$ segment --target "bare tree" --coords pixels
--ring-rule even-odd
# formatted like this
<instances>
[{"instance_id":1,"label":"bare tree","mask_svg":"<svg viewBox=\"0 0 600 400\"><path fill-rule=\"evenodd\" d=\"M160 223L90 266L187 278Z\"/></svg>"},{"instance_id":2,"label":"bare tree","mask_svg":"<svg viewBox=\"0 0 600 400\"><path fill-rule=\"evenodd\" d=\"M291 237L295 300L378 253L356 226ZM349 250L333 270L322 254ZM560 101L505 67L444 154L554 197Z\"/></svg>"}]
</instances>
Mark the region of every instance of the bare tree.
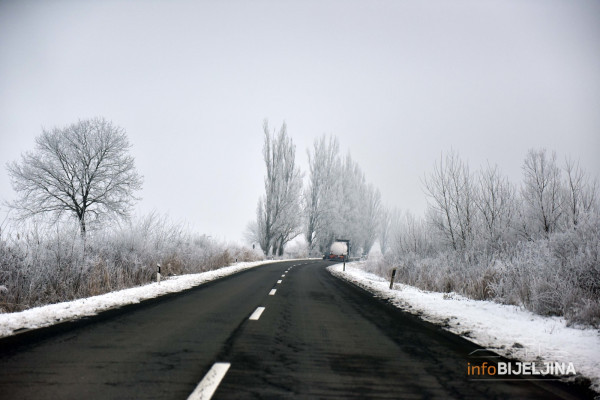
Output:
<instances>
[{"instance_id":1,"label":"bare tree","mask_svg":"<svg viewBox=\"0 0 600 400\"><path fill-rule=\"evenodd\" d=\"M567 216L567 227L576 227L580 221L581 214L590 212L594 207L596 203L598 195L598 184L597 180L590 181L585 172L580 168L579 164L574 162L570 159L566 159L564 170L566 174L566 185L564 206Z\"/></svg>"},{"instance_id":2,"label":"bare tree","mask_svg":"<svg viewBox=\"0 0 600 400\"><path fill-rule=\"evenodd\" d=\"M263 149L263 157L267 171L265 178L265 194L259 201L257 209L257 226L259 243L265 255L269 253L283 255L284 245L300 233L301 220L300 201L302 182L301 172L295 163L295 146L287 133L287 126L283 124L278 134L270 133L267 120L263 126L265 138Z\"/></svg>"},{"instance_id":3,"label":"bare tree","mask_svg":"<svg viewBox=\"0 0 600 400\"><path fill-rule=\"evenodd\" d=\"M136 171L133 157L128 153L131 147L123 129L102 118L95 118L88 120L82 120L63 128L55 128L49 131L45 130L36 139L36 151L24 153L20 162L11 162L7 166L13 187L20 197L10 205L24 218L40 214L52 214L58 217L64 214L74 215L79 223L81 235L85 236L89 219L96 220L108 215L120 217L127 217L135 199L134 192L142 188L142 178Z\"/></svg>"},{"instance_id":4,"label":"bare tree","mask_svg":"<svg viewBox=\"0 0 600 400\"><path fill-rule=\"evenodd\" d=\"M505 239L514 219L515 207L515 191L513 186L506 177L502 177L500 171L496 165L492 167L489 164L486 169L480 172L478 178L478 189L475 203L480 213L482 225L486 240L493 245L497 245L503 237Z\"/></svg>"},{"instance_id":5,"label":"bare tree","mask_svg":"<svg viewBox=\"0 0 600 400\"><path fill-rule=\"evenodd\" d=\"M430 213L432 223L452 247L455 251L458 248L457 239L455 232L456 224L452 210L451 190L450 189L451 182L448 173L444 167L443 159L440 157L440 164L435 164L433 173L429 177L424 179L424 185L427 193L433 202L429 203Z\"/></svg>"},{"instance_id":6,"label":"bare tree","mask_svg":"<svg viewBox=\"0 0 600 400\"><path fill-rule=\"evenodd\" d=\"M466 248L473 240L473 228L475 220L474 207L475 194L468 166L460 160L456 153L452 152L440 158L440 162L435 165L433 173L424 179L424 186L429 197L433 200L430 204L430 218L432 223L439 231L449 244L456 250Z\"/></svg>"},{"instance_id":7,"label":"bare tree","mask_svg":"<svg viewBox=\"0 0 600 400\"><path fill-rule=\"evenodd\" d=\"M556 163L556 154L553 152L549 157L545 149L537 150L530 149L523 164L524 179L522 194L526 208L527 216L530 223L528 230L525 234L529 236L533 233L541 233L547 236L555 231L563 214L563 198L561 176L561 172Z\"/></svg>"}]
</instances>

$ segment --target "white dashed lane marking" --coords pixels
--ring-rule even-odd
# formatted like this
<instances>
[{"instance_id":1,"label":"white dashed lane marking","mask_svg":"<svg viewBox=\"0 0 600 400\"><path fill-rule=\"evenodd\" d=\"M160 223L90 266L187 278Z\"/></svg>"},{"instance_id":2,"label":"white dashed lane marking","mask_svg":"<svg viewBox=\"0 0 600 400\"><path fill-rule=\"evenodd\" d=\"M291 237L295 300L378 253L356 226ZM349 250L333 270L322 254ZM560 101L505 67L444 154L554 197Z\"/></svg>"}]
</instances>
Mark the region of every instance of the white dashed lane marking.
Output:
<instances>
[{"instance_id":1,"label":"white dashed lane marking","mask_svg":"<svg viewBox=\"0 0 600 400\"><path fill-rule=\"evenodd\" d=\"M282 282L282 280L278 280L277 283L277 284L281 284Z\"/></svg>"},{"instance_id":2,"label":"white dashed lane marking","mask_svg":"<svg viewBox=\"0 0 600 400\"><path fill-rule=\"evenodd\" d=\"M265 309L265 307L258 307L249 318L251 320L258 320Z\"/></svg>"},{"instance_id":3,"label":"white dashed lane marking","mask_svg":"<svg viewBox=\"0 0 600 400\"><path fill-rule=\"evenodd\" d=\"M269 294L270 295L272 296L275 295L276 291L277 291L276 289L272 289Z\"/></svg>"},{"instance_id":4,"label":"white dashed lane marking","mask_svg":"<svg viewBox=\"0 0 600 400\"><path fill-rule=\"evenodd\" d=\"M230 363L224 363L215 363L207 373L202 380L188 398L188 400L207 400L211 399L231 365Z\"/></svg>"}]
</instances>

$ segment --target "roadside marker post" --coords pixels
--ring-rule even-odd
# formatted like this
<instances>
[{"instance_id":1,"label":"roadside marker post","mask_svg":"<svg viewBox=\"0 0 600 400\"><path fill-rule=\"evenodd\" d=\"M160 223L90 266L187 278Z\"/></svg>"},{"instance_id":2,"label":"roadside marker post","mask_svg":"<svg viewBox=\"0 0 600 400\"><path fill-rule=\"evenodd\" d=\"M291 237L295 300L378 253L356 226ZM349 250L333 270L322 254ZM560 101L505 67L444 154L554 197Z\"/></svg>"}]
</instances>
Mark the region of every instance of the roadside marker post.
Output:
<instances>
[{"instance_id":1,"label":"roadside marker post","mask_svg":"<svg viewBox=\"0 0 600 400\"><path fill-rule=\"evenodd\" d=\"M396 269L395 267L392 271L391 279L389 289L393 289L393 285L396 273Z\"/></svg>"},{"instance_id":2,"label":"roadside marker post","mask_svg":"<svg viewBox=\"0 0 600 400\"><path fill-rule=\"evenodd\" d=\"M345 254L342 254L343 264L343 270L345 273L345 268L346 260L349 256L350 252L350 240L348 239L335 239L336 242L345 242L346 244L346 250Z\"/></svg>"},{"instance_id":3,"label":"roadside marker post","mask_svg":"<svg viewBox=\"0 0 600 400\"><path fill-rule=\"evenodd\" d=\"M160 263L157 263L157 283L160 284L161 278L161 267Z\"/></svg>"}]
</instances>

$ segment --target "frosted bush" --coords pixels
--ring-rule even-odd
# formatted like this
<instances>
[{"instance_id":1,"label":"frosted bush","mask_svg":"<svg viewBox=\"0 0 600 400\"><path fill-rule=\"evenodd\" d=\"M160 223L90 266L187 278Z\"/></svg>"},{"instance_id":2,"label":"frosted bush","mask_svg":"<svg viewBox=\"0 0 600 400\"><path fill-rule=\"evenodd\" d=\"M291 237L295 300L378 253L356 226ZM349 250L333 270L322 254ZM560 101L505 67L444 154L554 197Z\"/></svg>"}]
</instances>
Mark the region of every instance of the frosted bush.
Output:
<instances>
[{"instance_id":1,"label":"frosted bush","mask_svg":"<svg viewBox=\"0 0 600 400\"><path fill-rule=\"evenodd\" d=\"M205 236L188 232L180 226L172 224L165 218L152 214L134 222L101 231L89 232L84 242L75 226L61 225L58 229L42 231L35 226L25 234L0 232L0 288L0 312L18 311L31 307L89 296L148 283L155 279L156 265L161 263L161 271L164 276L201 272L226 266L236 261L254 261L260 259L260 254L237 246L217 242Z\"/></svg>"},{"instance_id":2,"label":"frosted bush","mask_svg":"<svg viewBox=\"0 0 600 400\"><path fill-rule=\"evenodd\" d=\"M491 252L487 247L456 250L441 249L433 255L406 251L400 246L380 260L369 260L366 267L368 271L389 279L391 268L397 268L396 280L426 290L442 292L456 292L474 299L490 299L507 304L518 305L539 314L565 316L570 323L600 326L600 217L596 214L580 217L580 223L574 228L552 234L547 238L517 241L510 246L496 246Z\"/></svg>"}]
</instances>

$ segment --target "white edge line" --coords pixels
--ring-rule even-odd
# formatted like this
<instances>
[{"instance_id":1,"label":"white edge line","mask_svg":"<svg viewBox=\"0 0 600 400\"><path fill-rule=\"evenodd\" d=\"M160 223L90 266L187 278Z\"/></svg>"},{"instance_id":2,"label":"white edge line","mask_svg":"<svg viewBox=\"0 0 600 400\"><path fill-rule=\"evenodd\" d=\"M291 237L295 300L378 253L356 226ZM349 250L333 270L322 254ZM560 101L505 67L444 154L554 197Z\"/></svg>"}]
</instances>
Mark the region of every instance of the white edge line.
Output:
<instances>
[{"instance_id":1,"label":"white edge line","mask_svg":"<svg viewBox=\"0 0 600 400\"><path fill-rule=\"evenodd\" d=\"M258 320L265 309L265 307L258 307L249 318L251 320Z\"/></svg>"},{"instance_id":2,"label":"white edge line","mask_svg":"<svg viewBox=\"0 0 600 400\"><path fill-rule=\"evenodd\" d=\"M211 399L231 365L232 364L220 362L214 364L187 399L190 400L207 400Z\"/></svg>"},{"instance_id":3,"label":"white edge line","mask_svg":"<svg viewBox=\"0 0 600 400\"><path fill-rule=\"evenodd\" d=\"M277 291L276 289L272 289L269 294L270 295L272 296L275 295L276 291Z\"/></svg>"}]
</instances>

